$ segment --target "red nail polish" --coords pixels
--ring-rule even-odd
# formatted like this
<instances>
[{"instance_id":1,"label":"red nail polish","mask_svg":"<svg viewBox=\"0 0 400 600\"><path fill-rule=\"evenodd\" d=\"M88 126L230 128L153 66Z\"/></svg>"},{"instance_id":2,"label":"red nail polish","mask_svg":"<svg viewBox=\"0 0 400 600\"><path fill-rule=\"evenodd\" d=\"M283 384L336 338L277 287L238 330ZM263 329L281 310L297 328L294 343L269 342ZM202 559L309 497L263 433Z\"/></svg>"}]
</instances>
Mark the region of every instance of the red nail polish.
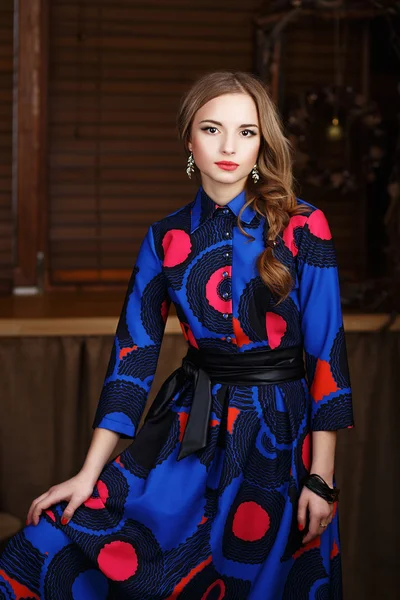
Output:
<instances>
[{"instance_id":1,"label":"red nail polish","mask_svg":"<svg viewBox=\"0 0 400 600\"><path fill-rule=\"evenodd\" d=\"M68 523L68 519L64 517L61 518L61 523L62 525L66 525Z\"/></svg>"},{"instance_id":2,"label":"red nail polish","mask_svg":"<svg viewBox=\"0 0 400 600\"><path fill-rule=\"evenodd\" d=\"M300 523L298 525L299 530L302 531L304 530L304 525Z\"/></svg>"}]
</instances>

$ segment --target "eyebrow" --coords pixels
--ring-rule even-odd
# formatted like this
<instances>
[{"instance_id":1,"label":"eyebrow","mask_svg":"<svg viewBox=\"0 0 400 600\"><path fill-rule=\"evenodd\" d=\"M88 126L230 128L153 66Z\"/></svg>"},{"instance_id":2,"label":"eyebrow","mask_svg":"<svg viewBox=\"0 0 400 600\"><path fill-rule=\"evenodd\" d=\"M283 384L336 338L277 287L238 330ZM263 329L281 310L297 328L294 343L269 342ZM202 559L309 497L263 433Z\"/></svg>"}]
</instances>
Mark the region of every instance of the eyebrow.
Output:
<instances>
[{"instance_id":1,"label":"eyebrow","mask_svg":"<svg viewBox=\"0 0 400 600\"><path fill-rule=\"evenodd\" d=\"M214 120L208 119L200 121L200 123L204 123L206 122L216 124L216 125L223 126L222 123L219 122ZM254 124L243 124L238 127L240 128L250 127L254 127L258 128L258 125Z\"/></svg>"}]
</instances>

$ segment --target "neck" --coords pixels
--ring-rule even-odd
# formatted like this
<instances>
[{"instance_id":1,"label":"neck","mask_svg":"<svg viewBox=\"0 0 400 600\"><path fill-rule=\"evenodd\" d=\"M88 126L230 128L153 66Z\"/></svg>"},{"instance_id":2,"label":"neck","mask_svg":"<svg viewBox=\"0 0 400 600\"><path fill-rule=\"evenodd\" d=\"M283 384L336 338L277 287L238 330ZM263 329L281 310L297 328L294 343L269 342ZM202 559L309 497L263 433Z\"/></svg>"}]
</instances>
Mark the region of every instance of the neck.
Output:
<instances>
[{"instance_id":1,"label":"neck","mask_svg":"<svg viewBox=\"0 0 400 600\"><path fill-rule=\"evenodd\" d=\"M203 175L202 178L202 186L206 194L217 204L223 206L242 192L245 188L247 177L246 178L232 184L226 184L215 181L208 177Z\"/></svg>"}]
</instances>

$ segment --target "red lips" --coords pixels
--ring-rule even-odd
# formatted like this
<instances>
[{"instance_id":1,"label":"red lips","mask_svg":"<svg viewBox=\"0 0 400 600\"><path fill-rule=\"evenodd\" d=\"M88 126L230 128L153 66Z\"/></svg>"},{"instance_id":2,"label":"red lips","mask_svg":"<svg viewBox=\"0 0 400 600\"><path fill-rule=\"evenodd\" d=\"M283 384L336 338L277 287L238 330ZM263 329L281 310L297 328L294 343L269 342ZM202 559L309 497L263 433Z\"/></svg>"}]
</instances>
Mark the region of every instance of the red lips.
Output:
<instances>
[{"instance_id":1,"label":"red lips","mask_svg":"<svg viewBox=\"0 0 400 600\"><path fill-rule=\"evenodd\" d=\"M228 171L233 171L238 168L239 165L233 162L229 161L221 161L216 163L215 163L220 169Z\"/></svg>"}]
</instances>

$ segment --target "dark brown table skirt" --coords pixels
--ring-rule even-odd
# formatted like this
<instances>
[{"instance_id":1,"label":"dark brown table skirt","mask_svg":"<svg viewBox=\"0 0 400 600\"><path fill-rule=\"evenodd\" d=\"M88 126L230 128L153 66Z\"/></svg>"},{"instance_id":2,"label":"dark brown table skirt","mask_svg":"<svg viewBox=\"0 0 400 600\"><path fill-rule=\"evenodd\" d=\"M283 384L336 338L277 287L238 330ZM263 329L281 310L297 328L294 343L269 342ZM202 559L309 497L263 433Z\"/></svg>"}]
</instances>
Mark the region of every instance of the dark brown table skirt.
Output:
<instances>
[{"instance_id":1,"label":"dark brown table skirt","mask_svg":"<svg viewBox=\"0 0 400 600\"><path fill-rule=\"evenodd\" d=\"M81 466L92 435L91 425L109 358L112 341L112 336L50 336L46 337L0 337L0 509L24 519L31 501L51 486L72 476ZM355 600L396 599L398 590L397 579L400 566L398 547L399 522L395 486L399 473L400 375L400 332L376 333L350 333L346 334L353 390L356 427L352 430L339 430L336 460L336 473L338 485L341 489L340 516L345 598ZM155 379L149 398L150 404L162 382L172 370L178 367L187 348L183 336L165 334ZM116 456L130 441L121 441L114 452Z\"/></svg>"}]
</instances>

